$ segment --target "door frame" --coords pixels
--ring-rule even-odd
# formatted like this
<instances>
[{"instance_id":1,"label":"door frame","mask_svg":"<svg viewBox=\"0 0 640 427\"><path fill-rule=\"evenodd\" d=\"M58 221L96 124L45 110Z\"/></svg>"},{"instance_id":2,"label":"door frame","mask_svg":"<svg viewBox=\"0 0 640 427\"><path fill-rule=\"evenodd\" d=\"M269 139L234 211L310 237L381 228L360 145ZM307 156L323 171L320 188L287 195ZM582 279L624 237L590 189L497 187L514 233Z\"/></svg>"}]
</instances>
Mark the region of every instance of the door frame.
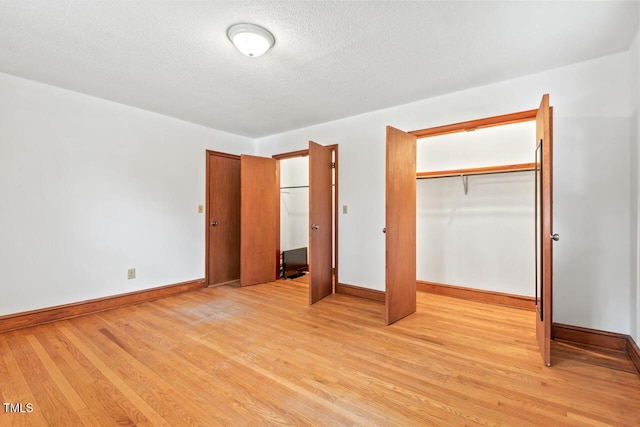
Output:
<instances>
[{"instance_id":1,"label":"door frame","mask_svg":"<svg viewBox=\"0 0 640 427\"><path fill-rule=\"evenodd\" d=\"M230 283L239 283L239 279L231 282L225 283L211 284L210 281L209 272L211 251L210 244L210 228L209 219L211 211L211 204L209 188L210 176L209 172L210 170L210 160L211 156L215 156L219 157L228 158L240 161L240 156L232 154L211 150L206 150L205 153L206 158L205 175L205 216L204 220L205 232L205 287L213 286L219 286Z\"/></svg>"},{"instance_id":2,"label":"door frame","mask_svg":"<svg viewBox=\"0 0 640 427\"><path fill-rule=\"evenodd\" d=\"M338 278L339 271L338 264L338 258L339 248L338 241L339 233L338 218L339 210L338 206L339 196L339 163L338 144L333 144L325 146L333 150L334 160L335 165L334 170L334 208L333 217L334 241L333 256L334 274L333 293L335 293L336 284L339 283ZM272 158L276 159L278 172L280 177L280 160L309 156L309 148L306 149L281 153L273 155ZM280 222L280 198L278 193L277 216L277 251L279 255L281 251L280 242L281 237ZM280 270L280 257L278 257L277 265L278 273Z\"/></svg>"}]
</instances>

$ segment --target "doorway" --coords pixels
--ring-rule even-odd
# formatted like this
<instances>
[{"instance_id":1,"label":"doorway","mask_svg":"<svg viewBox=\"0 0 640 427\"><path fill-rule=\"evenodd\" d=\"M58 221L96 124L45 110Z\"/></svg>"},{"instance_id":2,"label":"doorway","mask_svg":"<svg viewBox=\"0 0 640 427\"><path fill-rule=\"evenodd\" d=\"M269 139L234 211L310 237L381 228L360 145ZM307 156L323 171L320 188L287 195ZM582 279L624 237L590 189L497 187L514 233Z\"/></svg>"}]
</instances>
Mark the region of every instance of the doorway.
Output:
<instances>
[{"instance_id":1,"label":"doorway","mask_svg":"<svg viewBox=\"0 0 640 427\"><path fill-rule=\"evenodd\" d=\"M278 232L279 252L283 254L284 265L283 272L287 272L286 260L288 256L295 257L301 250L308 253L309 304L313 304L334 292L334 281L338 274L337 261L337 248L338 230L336 213L338 196L337 186L338 174L338 145L325 146L309 141L309 149L275 155L273 156L278 162L281 180L281 199L279 217L280 226Z\"/></svg>"}]
</instances>

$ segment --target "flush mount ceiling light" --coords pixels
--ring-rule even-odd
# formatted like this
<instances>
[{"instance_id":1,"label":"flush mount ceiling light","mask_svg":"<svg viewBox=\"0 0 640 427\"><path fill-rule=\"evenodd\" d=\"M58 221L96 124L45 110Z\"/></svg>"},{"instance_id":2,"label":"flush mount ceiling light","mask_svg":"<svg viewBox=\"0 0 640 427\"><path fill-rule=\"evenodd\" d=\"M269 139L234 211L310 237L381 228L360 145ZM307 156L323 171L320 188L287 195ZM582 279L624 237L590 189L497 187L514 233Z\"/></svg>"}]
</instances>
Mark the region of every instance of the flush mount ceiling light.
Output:
<instances>
[{"instance_id":1,"label":"flush mount ceiling light","mask_svg":"<svg viewBox=\"0 0 640 427\"><path fill-rule=\"evenodd\" d=\"M227 32L228 37L240 52L250 57L256 57L260 56L273 46L275 39L273 35L266 29L253 24L241 23L230 27Z\"/></svg>"}]
</instances>

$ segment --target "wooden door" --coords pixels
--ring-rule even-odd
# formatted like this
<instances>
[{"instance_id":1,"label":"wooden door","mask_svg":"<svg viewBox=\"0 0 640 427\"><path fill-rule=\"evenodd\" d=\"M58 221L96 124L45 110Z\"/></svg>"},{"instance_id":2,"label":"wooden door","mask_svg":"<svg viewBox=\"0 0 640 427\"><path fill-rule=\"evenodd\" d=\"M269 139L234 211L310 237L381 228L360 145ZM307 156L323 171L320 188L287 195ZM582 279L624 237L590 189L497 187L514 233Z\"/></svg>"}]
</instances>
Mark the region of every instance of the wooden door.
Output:
<instances>
[{"instance_id":1,"label":"wooden door","mask_svg":"<svg viewBox=\"0 0 640 427\"><path fill-rule=\"evenodd\" d=\"M206 278L207 286L238 281L240 277L240 157L208 151L207 156L207 176L206 243Z\"/></svg>"},{"instance_id":2,"label":"wooden door","mask_svg":"<svg viewBox=\"0 0 640 427\"><path fill-rule=\"evenodd\" d=\"M386 155L386 290L385 294L386 324L390 324L416 311L416 136L387 126Z\"/></svg>"},{"instance_id":3,"label":"wooden door","mask_svg":"<svg viewBox=\"0 0 640 427\"><path fill-rule=\"evenodd\" d=\"M537 141L536 158L536 335L543 361L546 366L551 366L551 355L550 348L552 320L552 240L559 237L553 235L552 220L552 120L548 94L544 95L536 117L536 137Z\"/></svg>"},{"instance_id":4,"label":"wooden door","mask_svg":"<svg viewBox=\"0 0 640 427\"><path fill-rule=\"evenodd\" d=\"M240 185L241 189L240 212L241 225L240 242L241 265L240 270L240 285L244 286L276 280L277 240L277 209L279 198L279 180L277 174L276 159L242 155L240 161Z\"/></svg>"},{"instance_id":5,"label":"wooden door","mask_svg":"<svg viewBox=\"0 0 640 427\"><path fill-rule=\"evenodd\" d=\"M332 148L309 141L309 223L310 227L309 244L310 249L309 258L310 279L309 292L309 303L312 304L333 293L332 254L332 178L333 174L332 163Z\"/></svg>"}]
</instances>

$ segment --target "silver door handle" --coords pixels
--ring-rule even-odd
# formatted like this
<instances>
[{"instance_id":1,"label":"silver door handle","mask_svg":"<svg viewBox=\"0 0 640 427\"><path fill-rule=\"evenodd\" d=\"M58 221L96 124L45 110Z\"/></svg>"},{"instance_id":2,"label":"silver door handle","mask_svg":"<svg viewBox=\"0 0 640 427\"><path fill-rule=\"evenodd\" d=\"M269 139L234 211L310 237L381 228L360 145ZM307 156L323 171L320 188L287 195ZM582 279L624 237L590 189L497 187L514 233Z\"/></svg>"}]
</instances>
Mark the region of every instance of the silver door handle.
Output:
<instances>
[{"instance_id":1,"label":"silver door handle","mask_svg":"<svg viewBox=\"0 0 640 427\"><path fill-rule=\"evenodd\" d=\"M320 227L316 224L314 224L310 227L314 230L320 229L318 228Z\"/></svg>"},{"instance_id":2,"label":"silver door handle","mask_svg":"<svg viewBox=\"0 0 640 427\"><path fill-rule=\"evenodd\" d=\"M550 236L550 240L551 239L555 241L559 241L560 239L560 238L559 234L553 234Z\"/></svg>"},{"instance_id":3,"label":"silver door handle","mask_svg":"<svg viewBox=\"0 0 640 427\"><path fill-rule=\"evenodd\" d=\"M218 222L217 221L213 221L212 223L211 221L211 226L217 226L218 224Z\"/></svg>"}]
</instances>

